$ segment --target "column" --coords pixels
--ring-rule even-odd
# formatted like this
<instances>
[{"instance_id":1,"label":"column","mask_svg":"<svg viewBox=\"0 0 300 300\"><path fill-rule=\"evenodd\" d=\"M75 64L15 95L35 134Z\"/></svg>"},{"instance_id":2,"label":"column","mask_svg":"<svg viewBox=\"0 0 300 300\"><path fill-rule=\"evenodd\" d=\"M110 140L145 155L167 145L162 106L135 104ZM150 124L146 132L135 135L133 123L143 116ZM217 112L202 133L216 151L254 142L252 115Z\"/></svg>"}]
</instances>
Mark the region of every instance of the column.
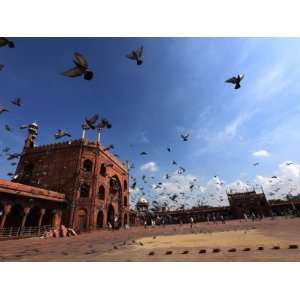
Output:
<instances>
[{"instance_id":1,"label":"column","mask_svg":"<svg viewBox=\"0 0 300 300\"><path fill-rule=\"evenodd\" d=\"M9 204L5 204L4 207L3 214L0 225L0 228L3 228L5 224L6 219L11 210L11 205Z\"/></svg>"},{"instance_id":2,"label":"column","mask_svg":"<svg viewBox=\"0 0 300 300\"><path fill-rule=\"evenodd\" d=\"M42 208L41 210L40 208L40 215L38 223L38 227L40 227L42 223L43 217L45 214L46 209Z\"/></svg>"},{"instance_id":3,"label":"column","mask_svg":"<svg viewBox=\"0 0 300 300\"><path fill-rule=\"evenodd\" d=\"M23 211L23 215L20 228L21 234L22 232L22 231L25 225L27 217L29 213L31 208L29 207L25 207Z\"/></svg>"}]
</instances>

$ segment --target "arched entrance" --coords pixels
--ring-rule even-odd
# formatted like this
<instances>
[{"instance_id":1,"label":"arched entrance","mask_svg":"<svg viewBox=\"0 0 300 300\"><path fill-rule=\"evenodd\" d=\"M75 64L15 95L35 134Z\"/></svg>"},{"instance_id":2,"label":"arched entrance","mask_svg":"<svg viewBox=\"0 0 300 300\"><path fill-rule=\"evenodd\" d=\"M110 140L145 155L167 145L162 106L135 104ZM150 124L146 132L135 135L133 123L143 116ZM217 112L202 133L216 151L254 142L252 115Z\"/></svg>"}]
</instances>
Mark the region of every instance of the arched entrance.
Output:
<instances>
[{"instance_id":1,"label":"arched entrance","mask_svg":"<svg viewBox=\"0 0 300 300\"><path fill-rule=\"evenodd\" d=\"M40 208L36 206L35 206L31 208L28 215L26 219L25 227L31 227L38 226L38 224L40 216Z\"/></svg>"},{"instance_id":2,"label":"arched entrance","mask_svg":"<svg viewBox=\"0 0 300 300\"><path fill-rule=\"evenodd\" d=\"M11 208L11 210L6 219L4 227L20 227L22 222L23 212L23 208L21 205L17 204Z\"/></svg>"},{"instance_id":3,"label":"arched entrance","mask_svg":"<svg viewBox=\"0 0 300 300\"><path fill-rule=\"evenodd\" d=\"M48 225L52 226L53 224L53 219L55 214L55 210L51 209L46 209L45 214L43 217L42 222L42 224L40 225L44 226Z\"/></svg>"},{"instance_id":4,"label":"arched entrance","mask_svg":"<svg viewBox=\"0 0 300 300\"><path fill-rule=\"evenodd\" d=\"M78 215L77 224L77 228L80 232L86 230L87 228L87 214L85 210L84 209L80 209L78 212L77 217Z\"/></svg>"},{"instance_id":5,"label":"arched entrance","mask_svg":"<svg viewBox=\"0 0 300 300\"><path fill-rule=\"evenodd\" d=\"M111 224L112 227L114 227L114 209L112 205L113 204L110 204L107 211L107 225L110 224Z\"/></svg>"},{"instance_id":6,"label":"arched entrance","mask_svg":"<svg viewBox=\"0 0 300 300\"><path fill-rule=\"evenodd\" d=\"M103 211L101 210L99 210L97 216L97 228L103 228Z\"/></svg>"}]
</instances>

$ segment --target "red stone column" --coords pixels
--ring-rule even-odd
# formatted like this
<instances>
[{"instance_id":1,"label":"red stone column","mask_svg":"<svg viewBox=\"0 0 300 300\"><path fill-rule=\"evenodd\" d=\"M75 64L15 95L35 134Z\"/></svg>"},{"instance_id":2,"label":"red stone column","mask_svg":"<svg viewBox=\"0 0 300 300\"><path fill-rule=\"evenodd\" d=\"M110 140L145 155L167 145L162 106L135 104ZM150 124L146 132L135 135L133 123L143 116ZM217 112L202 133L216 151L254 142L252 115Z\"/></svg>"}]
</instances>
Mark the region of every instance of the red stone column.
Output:
<instances>
[{"instance_id":1,"label":"red stone column","mask_svg":"<svg viewBox=\"0 0 300 300\"><path fill-rule=\"evenodd\" d=\"M3 228L5 224L6 219L11 210L11 207L13 207L9 204L5 204L4 207L3 215L1 220L0 227L1 228Z\"/></svg>"},{"instance_id":2,"label":"red stone column","mask_svg":"<svg viewBox=\"0 0 300 300\"><path fill-rule=\"evenodd\" d=\"M38 223L38 227L40 227L42 223L43 217L45 215L45 211L47 211L43 208L41 209L40 210L40 215Z\"/></svg>"},{"instance_id":3,"label":"red stone column","mask_svg":"<svg viewBox=\"0 0 300 300\"><path fill-rule=\"evenodd\" d=\"M22 231L25 225L27 217L29 213L31 208L29 207L25 207L23 211L23 215L20 228L21 234L22 232Z\"/></svg>"}]
</instances>

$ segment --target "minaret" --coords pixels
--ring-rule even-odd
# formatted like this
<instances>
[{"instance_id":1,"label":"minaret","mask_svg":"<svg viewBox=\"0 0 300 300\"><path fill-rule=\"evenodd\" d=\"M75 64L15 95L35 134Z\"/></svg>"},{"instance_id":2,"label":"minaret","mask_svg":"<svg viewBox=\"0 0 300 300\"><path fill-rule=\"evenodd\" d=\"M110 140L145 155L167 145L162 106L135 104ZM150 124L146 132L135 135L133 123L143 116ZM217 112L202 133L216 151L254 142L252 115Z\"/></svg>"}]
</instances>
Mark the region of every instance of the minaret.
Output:
<instances>
[{"instance_id":1,"label":"minaret","mask_svg":"<svg viewBox=\"0 0 300 300\"><path fill-rule=\"evenodd\" d=\"M38 134L38 124L34 122L28 126L28 135L25 141L24 149L33 148L34 146L34 141L36 138Z\"/></svg>"}]
</instances>

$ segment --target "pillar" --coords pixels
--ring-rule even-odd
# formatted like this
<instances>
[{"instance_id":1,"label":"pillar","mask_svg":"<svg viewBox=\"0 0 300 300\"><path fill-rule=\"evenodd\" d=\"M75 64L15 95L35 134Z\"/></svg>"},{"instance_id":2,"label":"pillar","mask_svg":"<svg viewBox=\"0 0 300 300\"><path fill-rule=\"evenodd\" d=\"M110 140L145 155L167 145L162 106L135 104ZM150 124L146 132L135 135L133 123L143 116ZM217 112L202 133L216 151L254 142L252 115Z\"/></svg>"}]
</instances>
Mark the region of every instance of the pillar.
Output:
<instances>
[{"instance_id":1,"label":"pillar","mask_svg":"<svg viewBox=\"0 0 300 300\"><path fill-rule=\"evenodd\" d=\"M11 210L11 207L13 207L9 204L5 204L4 207L3 214L0 225L0 228L3 228L5 224L6 219Z\"/></svg>"},{"instance_id":2,"label":"pillar","mask_svg":"<svg viewBox=\"0 0 300 300\"><path fill-rule=\"evenodd\" d=\"M20 228L21 229L21 233L25 225L27 217L29 213L31 208L29 207L25 207L23 211L23 215Z\"/></svg>"},{"instance_id":3,"label":"pillar","mask_svg":"<svg viewBox=\"0 0 300 300\"><path fill-rule=\"evenodd\" d=\"M38 227L40 227L42 223L43 217L45 215L45 211L47 211L43 208L41 209L40 210L40 215L38 223Z\"/></svg>"}]
</instances>

